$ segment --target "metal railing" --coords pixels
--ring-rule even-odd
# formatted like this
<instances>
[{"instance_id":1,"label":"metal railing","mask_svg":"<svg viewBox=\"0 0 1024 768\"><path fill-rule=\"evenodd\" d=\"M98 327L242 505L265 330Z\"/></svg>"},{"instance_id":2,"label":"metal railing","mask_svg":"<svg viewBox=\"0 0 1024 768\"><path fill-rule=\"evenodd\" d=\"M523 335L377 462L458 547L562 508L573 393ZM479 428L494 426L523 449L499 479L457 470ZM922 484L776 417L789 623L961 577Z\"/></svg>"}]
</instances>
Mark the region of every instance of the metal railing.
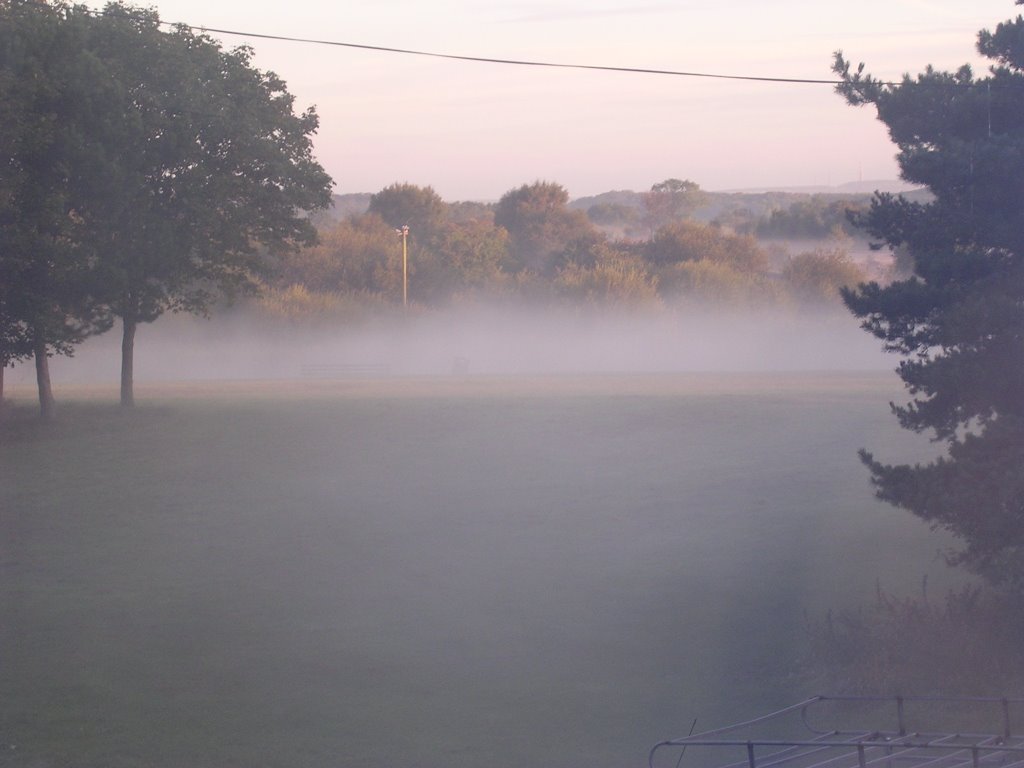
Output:
<instances>
[{"instance_id":1,"label":"metal railing","mask_svg":"<svg viewBox=\"0 0 1024 768\"><path fill-rule=\"evenodd\" d=\"M925 768L1024 768L1024 734L1017 735L1011 715L1013 709L1020 710L1024 698L905 697L823 696L814 697L754 719L684 737L659 742L649 751L649 768L656 768L659 752L673 748L680 749L679 759L665 765L678 766L688 748L707 748L725 755L734 755L733 759L710 760L720 768ZM923 704L956 707L958 711L968 708L998 708L999 733L909 731L907 708ZM893 707L887 716L888 728L841 728L825 729L812 723L812 718L828 701L838 708L857 706ZM796 718L806 737L788 738L759 738L750 733L756 730L780 728ZM735 760L736 751L745 756Z\"/></svg>"}]
</instances>

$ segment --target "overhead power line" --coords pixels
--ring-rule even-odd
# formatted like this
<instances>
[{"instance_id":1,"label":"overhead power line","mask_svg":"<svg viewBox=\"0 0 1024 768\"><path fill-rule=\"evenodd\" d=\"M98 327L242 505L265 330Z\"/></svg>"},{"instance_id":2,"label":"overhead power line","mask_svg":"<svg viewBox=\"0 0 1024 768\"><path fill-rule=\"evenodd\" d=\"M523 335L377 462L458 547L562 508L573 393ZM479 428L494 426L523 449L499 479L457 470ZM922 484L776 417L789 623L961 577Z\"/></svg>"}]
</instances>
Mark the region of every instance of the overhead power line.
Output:
<instances>
[{"instance_id":1,"label":"overhead power line","mask_svg":"<svg viewBox=\"0 0 1024 768\"><path fill-rule=\"evenodd\" d=\"M541 68L566 69L711 79L768 83L825 85L836 86L844 84L845 80L753 75L742 75L652 68L557 62L465 55L341 41L270 34L160 20L159 25L184 28L204 34L209 33L311 45L338 47L379 52L471 62ZM900 86L900 82L875 80L872 84L880 86ZM974 87L980 83L945 83L946 86ZM88 11L99 16L104 15L104 11Z\"/></svg>"},{"instance_id":2,"label":"overhead power line","mask_svg":"<svg viewBox=\"0 0 1024 768\"><path fill-rule=\"evenodd\" d=\"M761 82L836 85L842 84L841 80L743 75L733 75L717 73L587 64L567 63L462 55L347 42L266 34L185 24L180 25L196 31L296 43L320 45L453 60L519 66L569 69L700 78Z\"/></svg>"}]
</instances>

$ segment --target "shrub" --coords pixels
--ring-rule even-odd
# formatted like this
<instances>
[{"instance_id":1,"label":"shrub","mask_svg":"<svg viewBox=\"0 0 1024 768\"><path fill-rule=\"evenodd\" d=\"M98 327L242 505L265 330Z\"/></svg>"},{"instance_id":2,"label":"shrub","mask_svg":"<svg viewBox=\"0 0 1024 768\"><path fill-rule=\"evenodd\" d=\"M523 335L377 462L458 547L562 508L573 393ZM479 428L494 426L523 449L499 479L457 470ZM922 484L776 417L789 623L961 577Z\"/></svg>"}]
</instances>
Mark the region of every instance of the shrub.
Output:
<instances>
[{"instance_id":1,"label":"shrub","mask_svg":"<svg viewBox=\"0 0 1024 768\"><path fill-rule=\"evenodd\" d=\"M660 265L694 261L707 261L725 264L738 271L753 273L764 273L769 265L767 255L751 236L728 233L710 225L689 221L667 225L659 230L648 244L646 255L651 262Z\"/></svg>"},{"instance_id":2,"label":"shrub","mask_svg":"<svg viewBox=\"0 0 1024 768\"><path fill-rule=\"evenodd\" d=\"M839 305L841 288L854 286L864 281L865 277L864 272L851 260L843 249L822 249L800 254L790 259L783 268L782 275L783 280L796 301L804 306L818 306Z\"/></svg>"},{"instance_id":3,"label":"shrub","mask_svg":"<svg viewBox=\"0 0 1024 768\"><path fill-rule=\"evenodd\" d=\"M300 284L294 284L283 288L265 287L254 304L257 313L269 319L299 324L350 322L363 318L372 313L381 310L385 305L384 297L366 292L348 292L313 291Z\"/></svg>"},{"instance_id":4,"label":"shrub","mask_svg":"<svg viewBox=\"0 0 1024 768\"><path fill-rule=\"evenodd\" d=\"M807 621L807 643L802 672L815 685L835 693L895 695L1004 695L1024 684L1024 645L1020 641L1024 618L1021 606L1006 595L970 584L957 591L950 591L942 602L931 602L925 589L918 598L897 598L878 588L874 605L853 610L827 613L822 621Z\"/></svg>"},{"instance_id":5,"label":"shrub","mask_svg":"<svg viewBox=\"0 0 1024 768\"><path fill-rule=\"evenodd\" d=\"M780 292L767 276L738 270L730 264L706 259L669 265L658 271L662 296L669 298L683 297L703 303L718 305L725 307L774 305L780 303Z\"/></svg>"},{"instance_id":6,"label":"shrub","mask_svg":"<svg viewBox=\"0 0 1024 768\"><path fill-rule=\"evenodd\" d=\"M582 265L576 262L570 262L561 269L554 280L554 287L557 295L582 303L632 307L652 306L660 304L658 293L658 278L650 274L642 259L607 248L600 248L592 265Z\"/></svg>"}]
</instances>

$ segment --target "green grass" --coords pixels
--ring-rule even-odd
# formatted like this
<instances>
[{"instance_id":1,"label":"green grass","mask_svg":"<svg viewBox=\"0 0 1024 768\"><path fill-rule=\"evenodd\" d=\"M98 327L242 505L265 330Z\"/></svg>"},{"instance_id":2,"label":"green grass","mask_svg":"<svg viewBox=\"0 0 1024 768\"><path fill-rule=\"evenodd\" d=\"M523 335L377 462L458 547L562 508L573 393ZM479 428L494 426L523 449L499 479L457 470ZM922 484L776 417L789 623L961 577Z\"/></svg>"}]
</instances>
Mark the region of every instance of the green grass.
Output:
<instances>
[{"instance_id":1,"label":"green grass","mask_svg":"<svg viewBox=\"0 0 1024 768\"><path fill-rule=\"evenodd\" d=\"M876 503L854 452L866 444L892 460L927 455L929 448L899 432L885 405L900 394L890 376L651 377L646 379L440 380L140 389L140 406L124 414L106 393L65 392L56 423L38 424L23 390L0 425L0 762L16 768L60 766L642 766L650 743L685 732L695 716L703 729L803 697L797 663L805 613L871 600L877 578L891 591L912 591L928 571L934 590L951 580L933 554L945 541L911 518Z\"/></svg>"}]
</instances>

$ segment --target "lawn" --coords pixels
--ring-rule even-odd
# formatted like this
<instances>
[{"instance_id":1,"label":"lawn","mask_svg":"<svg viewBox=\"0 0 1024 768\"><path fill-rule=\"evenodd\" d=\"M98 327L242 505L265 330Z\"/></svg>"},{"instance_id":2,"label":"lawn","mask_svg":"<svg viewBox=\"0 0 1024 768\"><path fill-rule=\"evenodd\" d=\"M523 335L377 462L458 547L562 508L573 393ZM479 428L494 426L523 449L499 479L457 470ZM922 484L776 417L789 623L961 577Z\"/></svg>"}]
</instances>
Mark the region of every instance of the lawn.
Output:
<instances>
[{"instance_id":1,"label":"lawn","mask_svg":"<svg viewBox=\"0 0 1024 768\"><path fill-rule=\"evenodd\" d=\"M890 460L928 456L929 445L900 432L886 405L901 393L892 374L692 376L493 378L140 386L134 412L118 410L109 390L65 389L57 422L39 425L32 416L31 391L20 388L0 428L0 765L18 768L176 766L640 766L656 740L737 719L810 695L798 669L805 617L872 598L877 580L895 592L915 592L926 573L934 591L955 580L934 555L947 541L915 520L875 502L855 450L868 445Z\"/></svg>"}]
</instances>

